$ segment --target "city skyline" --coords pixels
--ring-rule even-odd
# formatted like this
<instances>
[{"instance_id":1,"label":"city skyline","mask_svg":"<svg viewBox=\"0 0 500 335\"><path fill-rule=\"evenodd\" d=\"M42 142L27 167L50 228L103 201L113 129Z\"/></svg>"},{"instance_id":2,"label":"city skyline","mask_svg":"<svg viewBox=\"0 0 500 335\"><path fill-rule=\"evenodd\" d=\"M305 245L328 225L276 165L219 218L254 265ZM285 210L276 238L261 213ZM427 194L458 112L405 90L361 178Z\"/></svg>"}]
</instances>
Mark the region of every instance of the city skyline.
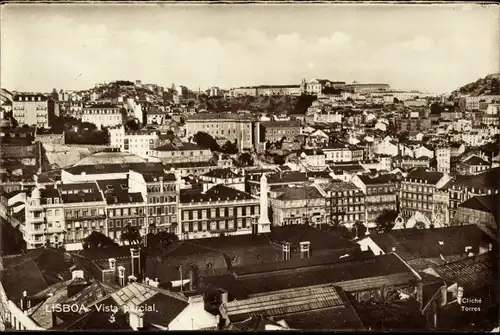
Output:
<instances>
[{"instance_id":1,"label":"city skyline","mask_svg":"<svg viewBox=\"0 0 500 335\"><path fill-rule=\"evenodd\" d=\"M139 80L169 87L172 83L184 85L194 90L217 86L223 88L258 85L299 84L302 78L312 79L317 78L351 82L386 82L396 89L417 90L435 93L446 93L489 74L499 72L499 7L462 4L425 6L421 5L236 5L47 5L2 5L1 86L11 90L48 92L53 88L78 90L92 88L96 83L117 80Z\"/></svg>"}]
</instances>

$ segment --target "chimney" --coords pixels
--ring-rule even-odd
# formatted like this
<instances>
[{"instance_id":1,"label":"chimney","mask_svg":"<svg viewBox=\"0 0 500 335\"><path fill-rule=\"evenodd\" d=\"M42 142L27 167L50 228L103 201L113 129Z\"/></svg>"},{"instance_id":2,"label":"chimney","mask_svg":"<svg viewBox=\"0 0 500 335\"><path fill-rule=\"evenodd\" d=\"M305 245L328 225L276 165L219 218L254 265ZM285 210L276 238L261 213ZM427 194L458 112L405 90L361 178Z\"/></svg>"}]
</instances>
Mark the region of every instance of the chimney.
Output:
<instances>
[{"instance_id":1,"label":"chimney","mask_svg":"<svg viewBox=\"0 0 500 335\"><path fill-rule=\"evenodd\" d=\"M310 257L310 243L309 241L299 242L300 248L300 253L301 259L306 259Z\"/></svg>"},{"instance_id":2,"label":"chimney","mask_svg":"<svg viewBox=\"0 0 500 335\"><path fill-rule=\"evenodd\" d=\"M392 247L392 252L396 252L396 247Z\"/></svg>"},{"instance_id":3,"label":"chimney","mask_svg":"<svg viewBox=\"0 0 500 335\"><path fill-rule=\"evenodd\" d=\"M111 270L115 270L116 266L116 259L114 258L108 258L109 268Z\"/></svg>"},{"instance_id":4,"label":"chimney","mask_svg":"<svg viewBox=\"0 0 500 335\"><path fill-rule=\"evenodd\" d=\"M440 306L443 307L447 305L447 289L446 285L442 285L444 286L440 287L441 298L440 301Z\"/></svg>"},{"instance_id":5,"label":"chimney","mask_svg":"<svg viewBox=\"0 0 500 335\"><path fill-rule=\"evenodd\" d=\"M227 304L228 302L228 292L224 290L221 290L221 304Z\"/></svg>"},{"instance_id":6,"label":"chimney","mask_svg":"<svg viewBox=\"0 0 500 335\"><path fill-rule=\"evenodd\" d=\"M23 312L24 311L27 309L27 291L25 291L27 290L23 291L23 293L22 297L20 301L20 308Z\"/></svg>"},{"instance_id":7,"label":"chimney","mask_svg":"<svg viewBox=\"0 0 500 335\"><path fill-rule=\"evenodd\" d=\"M129 324L131 328L135 331L136 331L144 327L143 322L144 312L138 308L136 307L137 308L132 308L128 311L129 315Z\"/></svg>"},{"instance_id":8,"label":"chimney","mask_svg":"<svg viewBox=\"0 0 500 335\"><path fill-rule=\"evenodd\" d=\"M161 176L159 177L160 187L160 191L163 192L164 190L163 176Z\"/></svg>"},{"instance_id":9,"label":"chimney","mask_svg":"<svg viewBox=\"0 0 500 335\"><path fill-rule=\"evenodd\" d=\"M203 295L197 295L193 296L190 296L188 299L188 303L192 306L200 307L200 308L204 309L204 299Z\"/></svg>"},{"instance_id":10,"label":"chimney","mask_svg":"<svg viewBox=\"0 0 500 335\"><path fill-rule=\"evenodd\" d=\"M128 278L128 284L135 282L137 282L137 277L133 275L129 275Z\"/></svg>"},{"instance_id":11,"label":"chimney","mask_svg":"<svg viewBox=\"0 0 500 335\"><path fill-rule=\"evenodd\" d=\"M463 294L464 296L464 291L463 287L459 286L457 292L457 302L460 306L462 304Z\"/></svg>"},{"instance_id":12,"label":"chimney","mask_svg":"<svg viewBox=\"0 0 500 335\"><path fill-rule=\"evenodd\" d=\"M118 269L118 281L120 286L124 287L125 285L125 267L121 266L119 266Z\"/></svg>"},{"instance_id":13,"label":"chimney","mask_svg":"<svg viewBox=\"0 0 500 335\"><path fill-rule=\"evenodd\" d=\"M84 274L83 270L73 270L72 273L72 278L73 280L77 278L85 279L84 278Z\"/></svg>"},{"instance_id":14,"label":"chimney","mask_svg":"<svg viewBox=\"0 0 500 335\"><path fill-rule=\"evenodd\" d=\"M282 242L282 259L285 261L290 260L291 257L290 252L290 243L288 242Z\"/></svg>"},{"instance_id":15,"label":"chimney","mask_svg":"<svg viewBox=\"0 0 500 335\"><path fill-rule=\"evenodd\" d=\"M141 264L140 257L140 249L138 248L132 248L131 250L130 248L131 258L131 274L135 276L141 273L141 267L140 269Z\"/></svg>"},{"instance_id":16,"label":"chimney","mask_svg":"<svg viewBox=\"0 0 500 335\"><path fill-rule=\"evenodd\" d=\"M189 290L192 291L196 290L197 286L197 269L195 265L192 265L189 270Z\"/></svg>"}]
</instances>

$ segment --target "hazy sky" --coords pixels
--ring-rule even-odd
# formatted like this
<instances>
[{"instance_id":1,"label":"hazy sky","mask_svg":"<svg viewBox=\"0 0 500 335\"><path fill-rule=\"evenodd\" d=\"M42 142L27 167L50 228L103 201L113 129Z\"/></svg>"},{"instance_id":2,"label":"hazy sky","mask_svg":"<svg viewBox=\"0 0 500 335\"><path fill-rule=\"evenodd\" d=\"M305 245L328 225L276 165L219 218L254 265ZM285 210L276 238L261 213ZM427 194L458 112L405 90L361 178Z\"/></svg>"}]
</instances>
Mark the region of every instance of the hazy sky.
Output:
<instances>
[{"instance_id":1,"label":"hazy sky","mask_svg":"<svg viewBox=\"0 0 500 335\"><path fill-rule=\"evenodd\" d=\"M99 82L117 80L140 80L166 86L183 84L192 89L218 86L223 88L262 84L297 84L303 79L323 78L351 82L385 82L398 89L418 89L430 92L448 92L462 85L494 72L500 72L500 6L460 5L436 6L408 5L178 5L1 5L1 86L11 90L50 91L54 88L73 89L87 89Z\"/></svg>"}]
</instances>

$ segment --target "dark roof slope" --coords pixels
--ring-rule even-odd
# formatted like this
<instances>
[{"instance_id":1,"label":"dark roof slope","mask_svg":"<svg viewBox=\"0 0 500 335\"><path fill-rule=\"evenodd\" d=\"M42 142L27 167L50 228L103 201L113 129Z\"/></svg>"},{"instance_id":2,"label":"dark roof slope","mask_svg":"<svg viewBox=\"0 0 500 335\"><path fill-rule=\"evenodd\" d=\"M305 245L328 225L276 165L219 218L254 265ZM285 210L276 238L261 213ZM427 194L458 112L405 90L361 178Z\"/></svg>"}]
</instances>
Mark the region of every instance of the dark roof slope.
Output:
<instances>
[{"instance_id":1,"label":"dark roof slope","mask_svg":"<svg viewBox=\"0 0 500 335\"><path fill-rule=\"evenodd\" d=\"M469 199L459 204L459 207L467 208L480 211L485 212L491 213L495 219L498 226L499 222L500 213L499 209L500 199L500 194L491 194L493 195L480 196L476 196Z\"/></svg>"},{"instance_id":2,"label":"dark roof slope","mask_svg":"<svg viewBox=\"0 0 500 335\"><path fill-rule=\"evenodd\" d=\"M492 252L488 252L483 254L434 267L433 270L450 285L456 282L467 291L472 291L496 284L498 279L498 272L494 271L495 265L499 261L494 256Z\"/></svg>"},{"instance_id":3,"label":"dark roof slope","mask_svg":"<svg viewBox=\"0 0 500 335\"><path fill-rule=\"evenodd\" d=\"M407 181L413 180L417 180L420 182L424 182L426 181L428 185L429 184L434 185L438 183L444 175L443 173L439 172L430 171L426 171L425 168L419 168L412 171L407 175L406 180Z\"/></svg>"},{"instance_id":4,"label":"dark roof slope","mask_svg":"<svg viewBox=\"0 0 500 335\"><path fill-rule=\"evenodd\" d=\"M398 254L407 261L422 258L438 258L442 255L445 256L460 255L465 254L465 247L472 246L471 252L475 253L479 252L480 246L487 246L492 240L482 230L475 225L467 225L463 226L454 226L441 228L423 229L404 229L396 230L383 234L374 234L369 237L385 252L391 252L394 246Z\"/></svg>"},{"instance_id":5,"label":"dark roof slope","mask_svg":"<svg viewBox=\"0 0 500 335\"><path fill-rule=\"evenodd\" d=\"M249 194L245 192L219 184L211 188L207 191L205 193L181 192L180 199L180 203L201 202L219 201L230 200L245 200L243 199L252 200L257 200Z\"/></svg>"}]
</instances>

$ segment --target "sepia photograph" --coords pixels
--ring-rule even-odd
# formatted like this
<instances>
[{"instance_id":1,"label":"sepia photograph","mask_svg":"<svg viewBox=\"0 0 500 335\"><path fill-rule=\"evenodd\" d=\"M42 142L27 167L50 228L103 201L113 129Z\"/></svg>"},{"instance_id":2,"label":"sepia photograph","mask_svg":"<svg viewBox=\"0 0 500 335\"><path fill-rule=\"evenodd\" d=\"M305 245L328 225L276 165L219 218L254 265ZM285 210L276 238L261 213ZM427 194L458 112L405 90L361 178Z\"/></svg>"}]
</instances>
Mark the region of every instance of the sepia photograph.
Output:
<instances>
[{"instance_id":1,"label":"sepia photograph","mask_svg":"<svg viewBox=\"0 0 500 335\"><path fill-rule=\"evenodd\" d=\"M85 2L1 3L0 16L0 332L39 331L224 331L435 332L440 331L499 332L500 108L500 6L496 3L341 2L318 3L284 2L227 3L185 2L117 3Z\"/></svg>"}]
</instances>

